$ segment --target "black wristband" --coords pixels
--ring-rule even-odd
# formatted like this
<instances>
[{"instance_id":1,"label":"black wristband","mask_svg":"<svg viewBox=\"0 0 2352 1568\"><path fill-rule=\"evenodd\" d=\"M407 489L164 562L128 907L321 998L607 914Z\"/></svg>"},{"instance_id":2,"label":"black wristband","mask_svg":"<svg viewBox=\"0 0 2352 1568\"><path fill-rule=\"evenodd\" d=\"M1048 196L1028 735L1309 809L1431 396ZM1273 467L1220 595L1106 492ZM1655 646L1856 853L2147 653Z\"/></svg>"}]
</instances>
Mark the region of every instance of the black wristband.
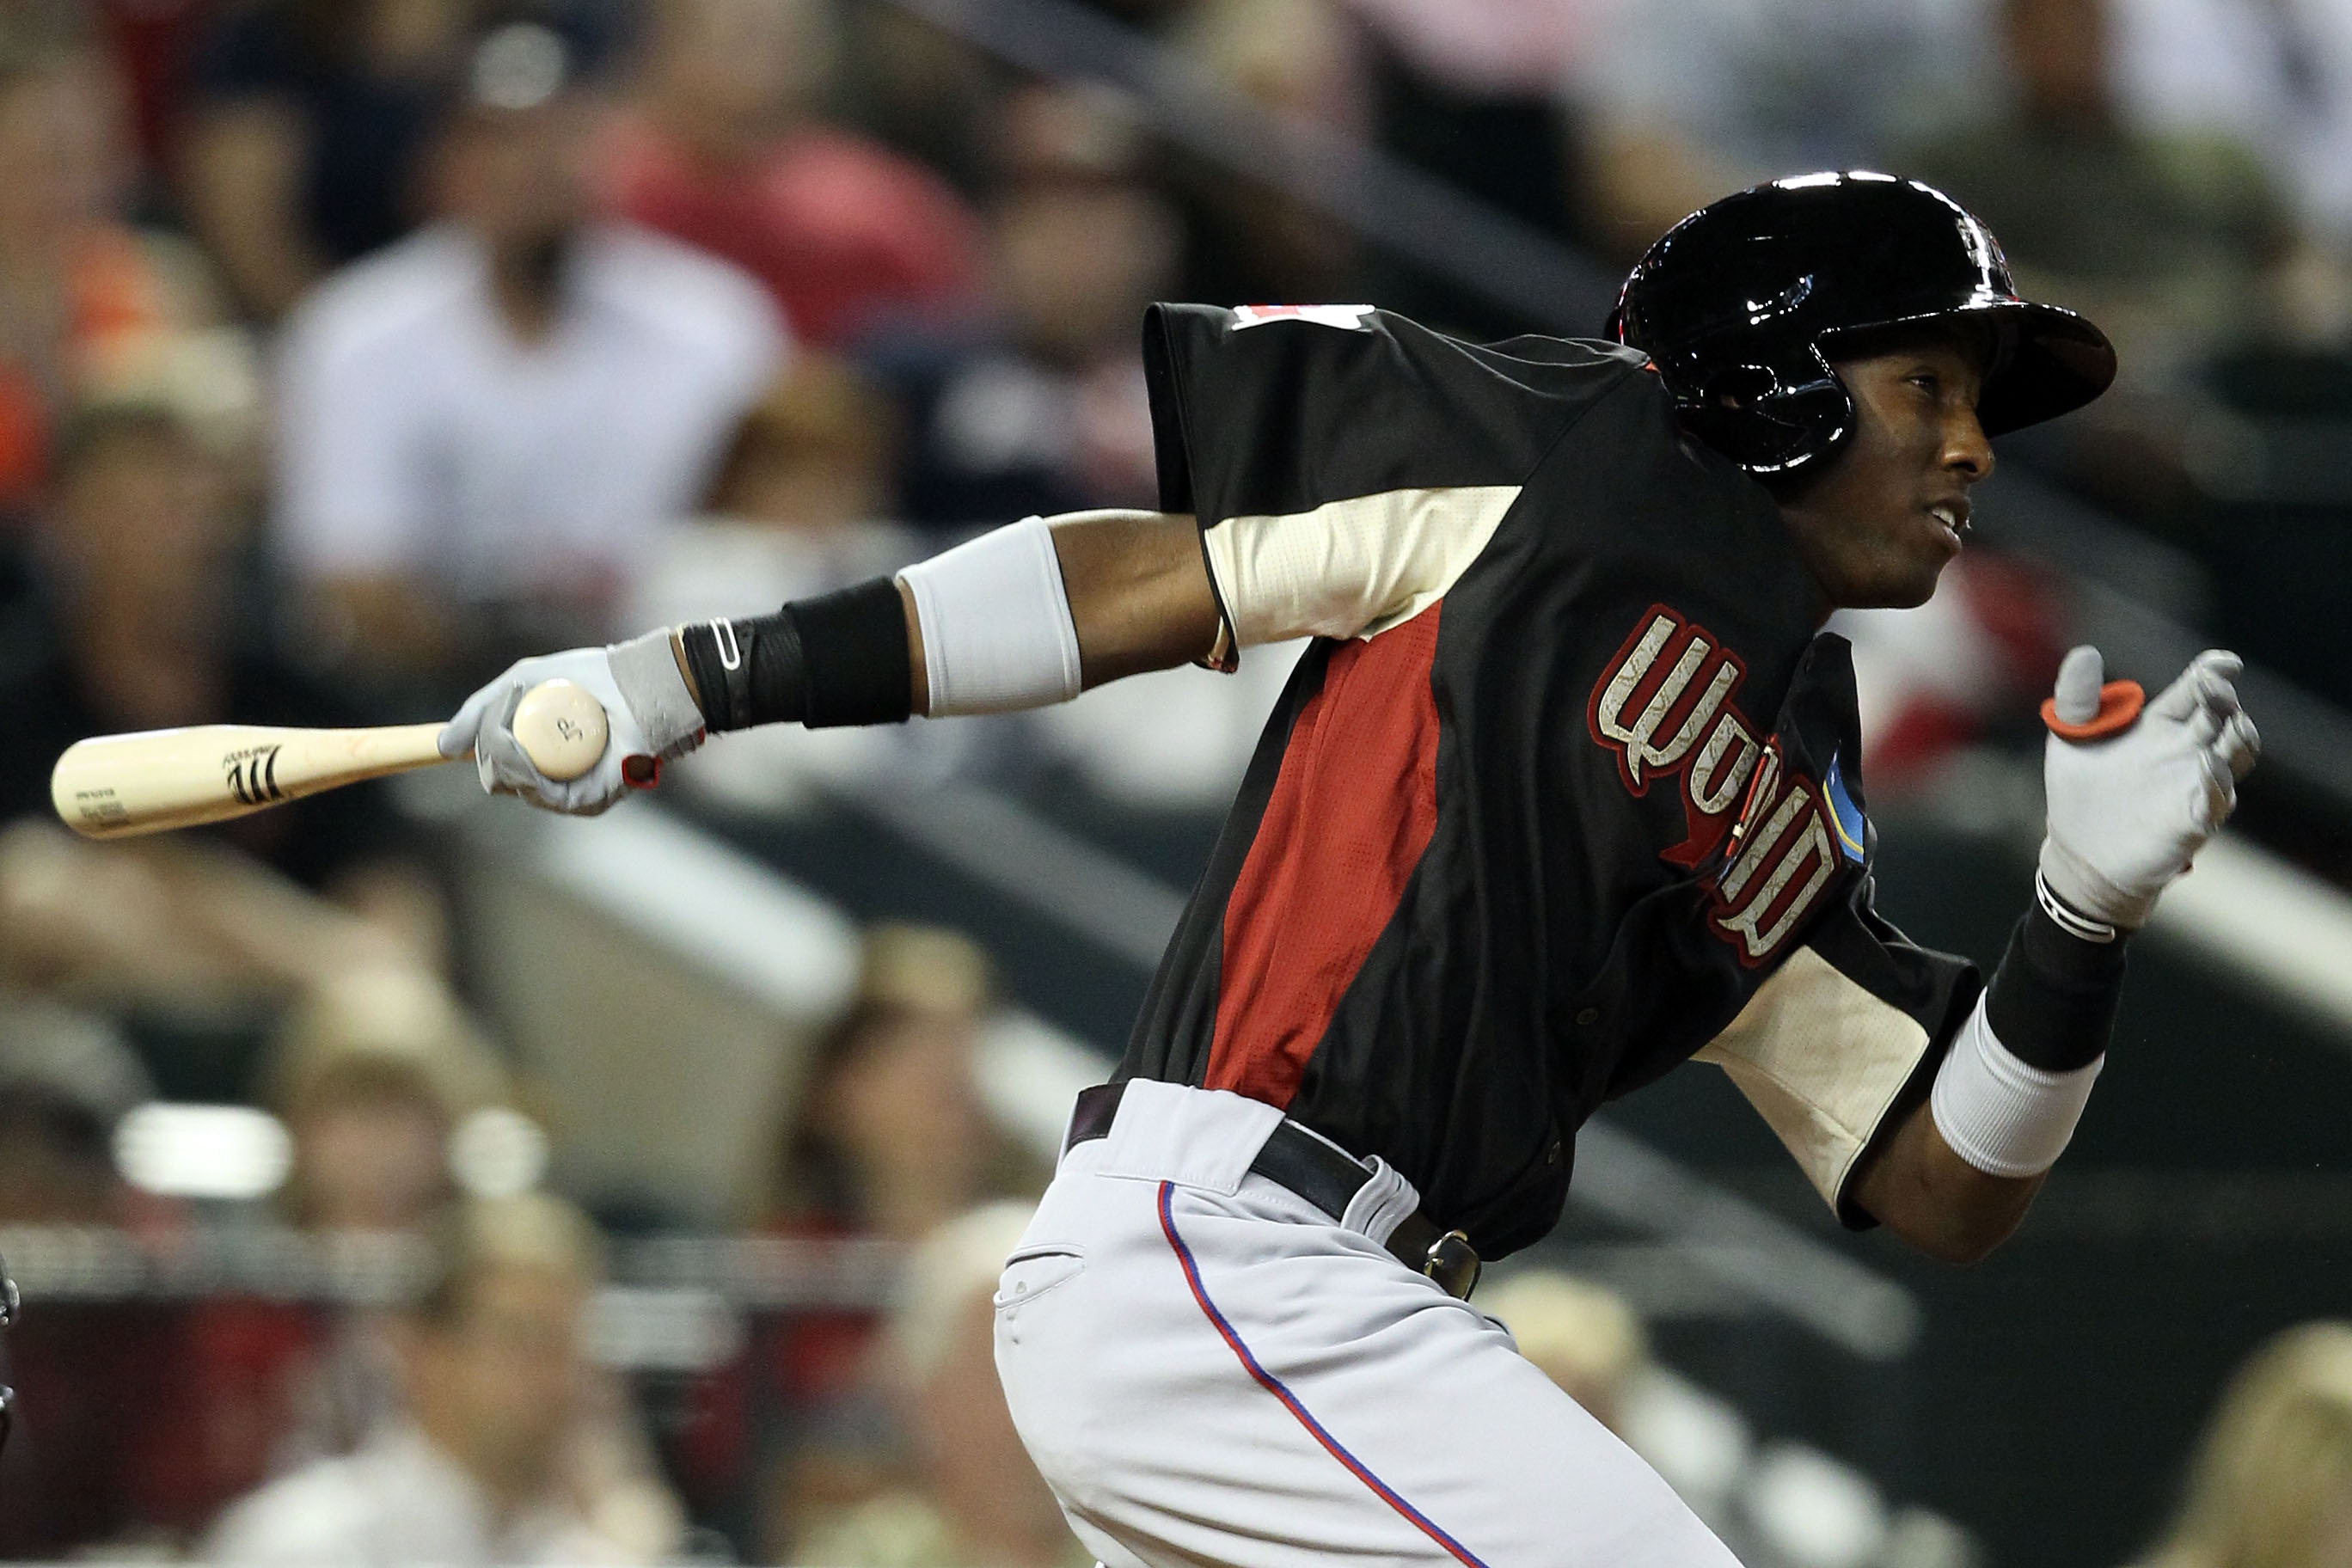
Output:
<instances>
[{"instance_id":1,"label":"black wristband","mask_svg":"<svg viewBox=\"0 0 2352 1568\"><path fill-rule=\"evenodd\" d=\"M718 619L681 626L678 637L709 730L715 732L744 729L761 723L802 721L805 711L805 683L797 630L782 612L772 616L738 620Z\"/></svg>"},{"instance_id":2,"label":"black wristband","mask_svg":"<svg viewBox=\"0 0 2352 1568\"><path fill-rule=\"evenodd\" d=\"M911 673L907 615L895 580L884 577L824 596L788 604L782 612L796 627L805 671L806 707L803 721L811 728L902 722L911 715Z\"/></svg>"},{"instance_id":3,"label":"black wristband","mask_svg":"<svg viewBox=\"0 0 2352 1568\"><path fill-rule=\"evenodd\" d=\"M894 581L879 579L837 593L786 605L774 615L736 621L722 618L680 627L680 639L709 730L718 732L782 721L824 727L904 721L911 710L911 673L905 612Z\"/></svg>"},{"instance_id":4,"label":"black wristband","mask_svg":"<svg viewBox=\"0 0 2352 1568\"><path fill-rule=\"evenodd\" d=\"M2125 974L2126 939L2095 942L2069 931L2037 904L2019 921L1987 991L1987 1021L2004 1048L2027 1065L2047 1072L2070 1072L2088 1065L2105 1051Z\"/></svg>"}]
</instances>

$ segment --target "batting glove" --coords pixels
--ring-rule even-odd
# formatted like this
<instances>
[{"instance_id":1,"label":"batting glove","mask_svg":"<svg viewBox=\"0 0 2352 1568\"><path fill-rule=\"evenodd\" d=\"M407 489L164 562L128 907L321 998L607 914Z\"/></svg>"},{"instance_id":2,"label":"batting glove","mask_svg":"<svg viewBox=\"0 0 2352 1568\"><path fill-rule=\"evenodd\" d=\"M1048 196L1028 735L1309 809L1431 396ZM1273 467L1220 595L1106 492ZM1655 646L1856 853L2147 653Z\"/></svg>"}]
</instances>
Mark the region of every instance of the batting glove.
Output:
<instances>
[{"instance_id":1,"label":"batting glove","mask_svg":"<svg viewBox=\"0 0 2352 1568\"><path fill-rule=\"evenodd\" d=\"M2260 751L2256 728L2241 709L2233 683L2243 665L2233 653L2210 649L2201 654L2130 723L2112 732L2077 740L2054 731L2046 742L2047 834L2040 854L2041 875L2049 891L2084 917L2126 931L2144 925L2162 890L2188 868L2192 858L2235 807L2235 783L2251 770ZM2096 647L2073 648L2062 664L2051 709L2053 728L2099 728L2103 664Z\"/></svg>"},{"instance_id":2,"label":"batting glove","mask_svg":"<svg viewBox=\"0 0 2352 1568\"><path fill-rule=\"evenodd\" d=\"M523 658L474 693L436 737L437 748L446 758L473 752L484 791L515 795L543 808L570 815L595 816L609 808L628 786L649 787L657 779L659 761L690 752L703 740L704 719L677 664L667 628L621 644ZM550 779L536 769L511 731L512 715L524 692L555 678L572 681L592 693L605 710L610 735L603 755L587 773L567 783Z\"/></svg>"}]
</instances>

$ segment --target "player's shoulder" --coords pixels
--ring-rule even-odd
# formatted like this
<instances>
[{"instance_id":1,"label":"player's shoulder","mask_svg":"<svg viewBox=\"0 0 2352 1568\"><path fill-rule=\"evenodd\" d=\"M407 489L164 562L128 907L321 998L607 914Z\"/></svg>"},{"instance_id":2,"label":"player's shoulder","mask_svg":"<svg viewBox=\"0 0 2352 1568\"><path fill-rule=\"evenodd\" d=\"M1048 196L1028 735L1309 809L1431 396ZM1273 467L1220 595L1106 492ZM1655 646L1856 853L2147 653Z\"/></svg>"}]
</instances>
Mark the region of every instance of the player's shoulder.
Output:
<instances>
[{"instance_id":1,"label":"player's shoulder","mask_svg":"<svg viewBox=\"0 0 2352 1568\"><path fill-rule=\"evenodd\" d=\"M1182 362L1278 366L1311 361L1386 371L1439 388L1504 383L1542 397L1575 399L1599 396L1646 367L1646 356L1618 344L1569 337L1529 335L1481 344L1370 303L1218 306L1161 302L1150 308L1145 327L1147 356Z\"/></svg>"}]
</instances>

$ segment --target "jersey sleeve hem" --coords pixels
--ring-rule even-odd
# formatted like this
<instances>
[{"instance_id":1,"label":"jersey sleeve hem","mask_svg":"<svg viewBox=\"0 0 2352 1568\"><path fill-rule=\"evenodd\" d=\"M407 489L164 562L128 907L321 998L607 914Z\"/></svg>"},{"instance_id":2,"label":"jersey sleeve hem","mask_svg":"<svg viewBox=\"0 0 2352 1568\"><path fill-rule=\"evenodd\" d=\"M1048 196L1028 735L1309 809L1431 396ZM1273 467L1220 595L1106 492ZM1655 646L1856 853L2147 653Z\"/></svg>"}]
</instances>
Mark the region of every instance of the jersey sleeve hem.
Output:
<instances>
[{"instance_id":1,"label":"jersey sleeve hem","mask_svg":"<svg viewBox=\"0 0 2352 1568\"><path fill-rule=\"evenodd\" d=\"M1170 513L1196 513L1190 445L1190 419L1172 333L1171 307L1156 303L1147 308L1143 327L1143 361L1154 441L1160 510Z\"/></svg>"},{"instance_id":2,"label":"jersey sleeve hem","mask_svg":"<svg viewBox=\"0 0 2352 1568\"><path fill-rule=\"evenodd\" d=\"M1188 410L1171 335L1171 307L1157 302L1147 308L1142 329L1142 353L1154 446L1160 510L1166 514L1194 513ZM1224 674L1238 669L1241 645L1223 585L1218 580L1214 560L1207 546L1205 519L1201 531L1202 558L1220 624L1212 648L1193 663Z\"/></svg>"},{"instance_id":3,"label":"jersey sleeve hem","mask_svg":"<svg viewBox=\"0 0 2352 1568\"><path fill-rule=\"evenodd\" d=\"M1867 1228L1876 1222L1852 1203L1847 1191L1862 1163L1907 1111L1947 1044L1908 1014L1881 999L1807 946L1793 952L1727 1028L1696 1055L1722 1068L1780 1138L1819 1194L1848 1228Z\"/></svg>"}]
</instances>

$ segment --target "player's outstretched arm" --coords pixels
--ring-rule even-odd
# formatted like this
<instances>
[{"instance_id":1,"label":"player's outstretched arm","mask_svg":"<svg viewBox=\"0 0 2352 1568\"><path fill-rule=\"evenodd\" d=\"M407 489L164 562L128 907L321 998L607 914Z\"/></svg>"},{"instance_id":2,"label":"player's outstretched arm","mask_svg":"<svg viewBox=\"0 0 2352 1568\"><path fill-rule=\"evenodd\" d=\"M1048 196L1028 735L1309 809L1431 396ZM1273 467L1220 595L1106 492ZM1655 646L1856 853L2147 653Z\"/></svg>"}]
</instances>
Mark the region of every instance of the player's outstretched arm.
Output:
<instances>
[{"instance_id":1,"label":"player's outstretched arm","mask_svg":"<svg viewBox=\"0 0 2352 1568\"><path fill-rule=\"evenodd\" d=\"M2052 731L2044 753L2049 820L2036 878L2036 898L1986 990L1954 1037L1929 1093L1858 1173L1853 1194L1862 1208L1922 1251L1955 1262L1979 1258L2012 1232L2072 1134L2101 1067L2122 982L2126 942L2235 806L2235 784L2255 763L2259 740L2234 691L2241 661L2229 652L2205 652L2142 711L2136 685L2103 685L2100 654L2087 646L2068 654L2045 715Z\"/></svg>"},{"instance_id":2,"label":"player's outstretched arm","mask_svg":"<svg viewBox=\"0 0 2352 1568\"><path fill-rule=\"evenodd\" d=\"M939 716L1042 707L1122 676L1173 667L1210 654L1222 623L1197 528L1190 515L1097 510L1024 521L989 533L889 578L784 606L771 616L692 623L616 644L523 659L473 694L437 738L445 756L473 750L483 787L570 815L593 815L607 808L629 784L651 784L660 761L694 749L709 732L790 721L818 726L897 722L914 713ZM565 784L535 770L511 731L514 707L524 690L552 678L584 685L606 707L613 738L594 769Z\"/></svg>"}]
</instances>

